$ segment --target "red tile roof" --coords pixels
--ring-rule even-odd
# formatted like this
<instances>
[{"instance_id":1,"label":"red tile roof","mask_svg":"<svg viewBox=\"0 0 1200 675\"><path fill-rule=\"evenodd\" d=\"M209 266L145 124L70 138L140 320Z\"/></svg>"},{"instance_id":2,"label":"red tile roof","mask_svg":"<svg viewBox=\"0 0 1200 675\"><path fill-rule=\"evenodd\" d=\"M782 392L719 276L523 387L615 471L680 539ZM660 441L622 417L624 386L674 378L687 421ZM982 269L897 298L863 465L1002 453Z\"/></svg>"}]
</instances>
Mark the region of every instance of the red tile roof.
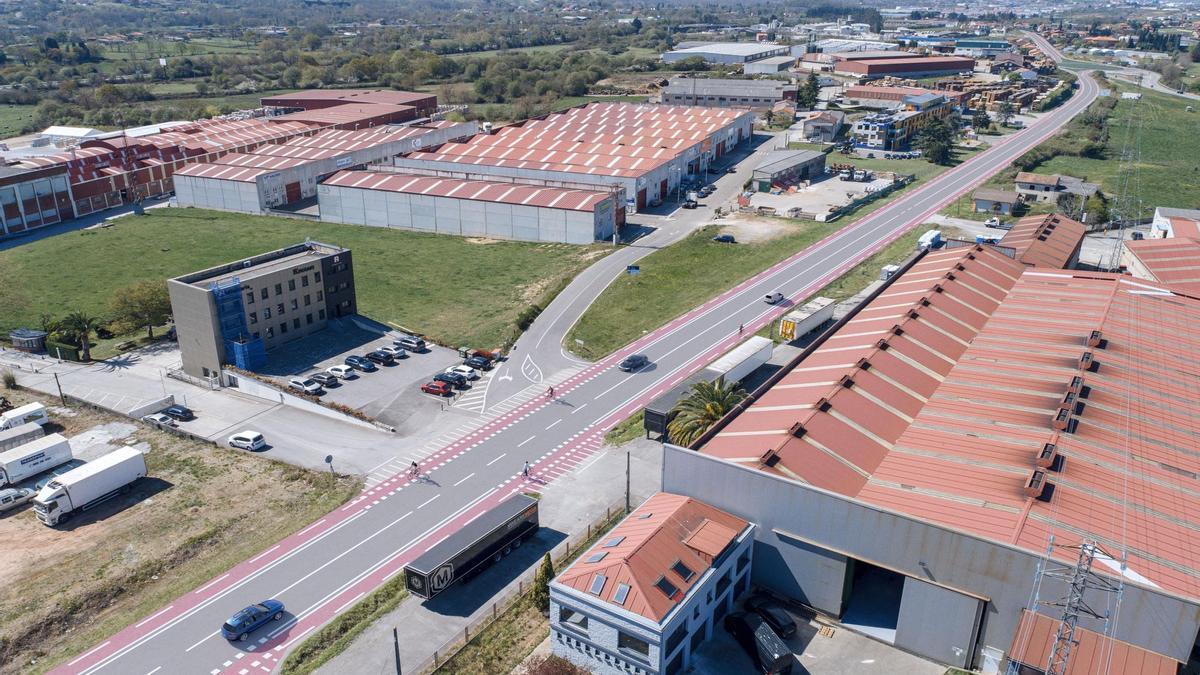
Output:
<instances>
[{"instance_id":1,"label":"red tile roof","mask_svg":"<svg viewBox=\"0 0 1200 675\"><path fill-rule=\"evenodd\" d=\"M1200 221L1189 218L1188 217L1168 217L1172 227L1172 233L1174 237L1187 237L1196 239L1200 239Z\"/></svg>"},{"instance_id":2,"label":"red tile roof","mask_svg":"<svg viewBox=\"0 0 1200 675\"><path fill-rule=\"evenodd\" d=\"M639 506L599 542L558 575L555 582L594 596L656 622L662 622L711 566L713 559L728 547L748 526L748 522L689 497L666 493L658 493ZM663 577L678 590L670 597L655 585ZM692 573L686 578L671 568L678 561ZM624 602L617 602L618 588L627 587ZM597 576L603 575L602 586Z\"/></svg>"},{"instance_id":3,"label":"red tile roof","mask_svg":"<svg viewBox=\"0 0 1200 675\"><path fill-rule=\"evenodd\" d=\"M508 204L591 212L595 210L596 205L611 197L612 193L551 187L545 187L495 181L466 180L392 173L381 173L365 171L342 171L322 182L326 185L412 194L448 197Z\"/></svg>"},{"instance_id":4,"label":"red tile roof","mask_svg":"<svg viewBox=\"0 0 1200 675\"><path fill-rule=\"evenodd\" d=\"M1057 187L1060 183L1060 177L1057 175L1048 175L1022 171L1017 174L1015 178L1015 182L1050 186Z\"/></svg>"},{"instance_id":5,"label":"red tile roof","mask_svg":"<svg viewBox=\"0 0 1200 675\"><path fill-rule=\"evenodd\" d=\"M1061 269L1066 267L1077 256L1086 232L1086 227L1081 223L1057 214L1027 216L1017 220L1001 240L1001 245L1014 248L1016 252L1016 258L1025 265Z\"/></svg>"},{"instance_id":6,"label":"red tile roof","mask_svg":"<svg viewBox=\"0 0 1200 675\"><path fill-rule=\"evenodd\" d=\"M1072 648L1065 675L1093 675L1099 673L1119 673L1123 675L1175 675L1178 669L1178 662L1168 657L1112 638L1078 626L1073 637L1078 641ZM1009 654L1012 659L1033 667L1043 669L1048 665L1060 622L1044 615L1023 610L1021 620Z\"/></svg>"},{"instance_id":7,"label":"red tile roof","mask_svg":"<svg viewBox=\"0 0 1200 675\"><path fill-rule=\"evenodd\" d=\"M1200 298L1200 240L1187 237L1174 237L1172 238L1123 241L1125 249L1145 270L1149 274L1151 279L1169 285L1175 290Z\"/></svg>"}]
</instances>

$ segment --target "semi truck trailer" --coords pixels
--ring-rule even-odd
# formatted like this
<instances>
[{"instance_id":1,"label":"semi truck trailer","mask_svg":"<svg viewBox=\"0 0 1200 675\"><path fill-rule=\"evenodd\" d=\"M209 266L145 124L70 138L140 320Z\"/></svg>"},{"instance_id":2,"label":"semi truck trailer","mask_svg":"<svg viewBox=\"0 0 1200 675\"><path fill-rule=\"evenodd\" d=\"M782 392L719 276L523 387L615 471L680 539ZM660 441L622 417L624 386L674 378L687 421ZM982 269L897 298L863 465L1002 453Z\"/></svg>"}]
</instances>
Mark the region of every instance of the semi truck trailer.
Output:
<instances>
[{"instance_id":1,"label":"semi truck trailer","mask_svg":"<svg viewBox=\"0 0 1200 675\"><path fill-rule=\"evenodd\" d=\"M40 403L32 403L27 405L15 408L4 413L0 414L0 430L11 429L26 423L32 422L43 425L50 421L46 406Z\"/></svg>"},{"instance_id":2,"label":"semi truck trailer","mask_svg":"<svg viewBox=\"0 0 1200 675\"><path fill-rule=\"evenodd\" d=\"M109 453L102 457L54 478L43 487L34 501L35 516L47 526L54 526L65 521L76 514L100 504L121 492L126 492L131 484L147 472L144 457L138 449L131 447L124 447Z\"/></svg>"},{"instance_id":3,"label":"semi truck trailer","mask_svg":"<svg viewBox=\"0 0 1200 675\"><path fill-rule=\"evenodd\" d=\"M15 427L11 429L0 430L0 452L10 450L24 444L42 437L45 435L44 429L38 423L30 422Z\"/></svg>"},{"instance_id":4,"label":"semi truck trailer","mask_svg":"<svg viewBox=\"0 0 1200 675\"><path fill-rule=\"evenodd\" d=\"M73 459L71 447L68 440L60 434L52 434L31 441L9 450L0 453L0 487L10 484L14 484L40 473L61 465Z\"/></svg>"}]
</instances>

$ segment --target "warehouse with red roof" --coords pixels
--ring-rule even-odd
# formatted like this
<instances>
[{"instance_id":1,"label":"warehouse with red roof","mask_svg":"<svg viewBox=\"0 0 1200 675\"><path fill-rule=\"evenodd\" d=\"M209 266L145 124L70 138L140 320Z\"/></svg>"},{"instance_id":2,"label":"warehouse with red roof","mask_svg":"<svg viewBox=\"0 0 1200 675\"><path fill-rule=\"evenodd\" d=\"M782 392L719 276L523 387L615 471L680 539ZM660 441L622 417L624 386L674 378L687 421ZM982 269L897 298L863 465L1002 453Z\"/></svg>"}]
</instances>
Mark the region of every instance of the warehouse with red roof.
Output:
<instances>
[{"instance_id":1,"label":"warehouse with red roof","mask_svg":"<svg viewBox=\"0 0 1200 675\"><path fill-rule=\"evenodd\" d=\"M1200 529L1197 481L1200 471L1199 352L1200 299L1160 283L1113 274L1055 269L1057 259L1030 266L1005 254L1006 248L966 245L920 254L688 449L666 446L662 489L701 500L756 525L754 582L840 619L845 625L947 665L976 670L1010 662L1042 672L1063 615L1054 604L1067 592L1054 567L1074 567L1083 545L1095 548L1091 568L1116 594L1091 589L1084 598L1093 607L1120 607L1107 621L1082 615L1078 622L1079 658L1067 672L1091 674L1090 660L1103 655L1121 673L1165 673L1188 661L1200 631L1200 558L1190 547Z\"/></svg>"}]
</instances>

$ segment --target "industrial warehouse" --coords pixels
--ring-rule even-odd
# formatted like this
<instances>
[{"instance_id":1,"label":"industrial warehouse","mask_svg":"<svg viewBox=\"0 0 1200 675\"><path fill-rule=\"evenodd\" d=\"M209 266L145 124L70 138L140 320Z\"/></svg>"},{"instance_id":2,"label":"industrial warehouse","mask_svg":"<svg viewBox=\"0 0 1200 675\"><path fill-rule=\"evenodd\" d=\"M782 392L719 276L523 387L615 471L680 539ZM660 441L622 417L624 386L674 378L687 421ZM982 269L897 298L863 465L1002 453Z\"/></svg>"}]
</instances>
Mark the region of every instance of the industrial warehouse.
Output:
<instances>
[{"instance_id":1,"label":"industrial warehouse","mask_svg":"<svg viewBox=\"0 0 1200 675\"><path fill-rule=\"evenodd\" d=\"M319 186L322 221L424 231L454 235L578 244L610 239L624 219L624 196L620 189L608 192L576 190L505 182L464 180L402 174L347 171L336 174Z\"/></svg>"},{"instance_id":2,"label":"industrial warehouse","mask_svg":"<svg viewBox=\"0 0 1200 675\"><path fill-rule=\"evenodd\" d=\"M406 171L463 179L506 180L607 190L617 187L625 190L627 205L640 210L664 201L688 179L701 173L736 145L750 138L754 112L705 108L595 103L498 129L494 134L480 135L465 143L448 143L436 152L419 152L394 159L395 166Z\"/></svg>"},{"instance_id":3,"label":"industrial warehouse","mask_svg":"<svg viewBox=\"0 0 1200 675\"><path fill-rule=\"evenodd\" d=\"M1200 574L1188 550L1197 530L1194 398L1172 374L1200 345L1191 327L1200 319L1200 301L1152 281L1111 274L1054 269L1073 248L1034 239L1021 262L1005 253L1011 249L954 242L948 249L921 253L829 329L689 448L666 445L662 490L696 499L754 524L753 582L839 619L843 625L947 665L998 673L1009 664L1021 672L1039 672L1049 660L1067 591L1063 578L1086 576L1085 603L1120 619L1105 622L1081 613L1068 673L1118 672L1175 673L1193 650L1200 627Z\"/></svg>"}]
</instances>

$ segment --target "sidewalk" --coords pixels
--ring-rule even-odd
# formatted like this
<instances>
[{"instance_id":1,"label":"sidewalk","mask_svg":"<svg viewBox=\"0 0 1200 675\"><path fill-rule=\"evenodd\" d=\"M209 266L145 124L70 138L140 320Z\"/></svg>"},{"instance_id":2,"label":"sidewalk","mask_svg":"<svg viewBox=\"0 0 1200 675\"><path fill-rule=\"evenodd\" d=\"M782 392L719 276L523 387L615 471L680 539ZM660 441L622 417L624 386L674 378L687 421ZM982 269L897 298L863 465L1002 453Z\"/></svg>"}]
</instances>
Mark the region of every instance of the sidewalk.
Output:
<instances>
[{"instance_id":1,"label":"sidewalk","mask_svg":"<svg viewBox=\"0 0 1200 675\"><path fill-rule=\"evenodd\" d=\"M320 675L341 675L345 673L396 673L392 629L399 629L399 650L404 672L412 673L429 661L438 649L491 609L491 599L515 583L517 578L536 568L545 552L566 538L575 536L602 515L605 507L624 498L626 450L631 452L631 504L635 506L660 489L662 452L658 442L639 440L618 448L606 447L604 451L546 487L540 505L541 530L532 541L467 584L457 584L435 599L425 602L415 597L408 598L395 610L362 633L343 653L316 671Z\"/></svg>"}]
</instances>

